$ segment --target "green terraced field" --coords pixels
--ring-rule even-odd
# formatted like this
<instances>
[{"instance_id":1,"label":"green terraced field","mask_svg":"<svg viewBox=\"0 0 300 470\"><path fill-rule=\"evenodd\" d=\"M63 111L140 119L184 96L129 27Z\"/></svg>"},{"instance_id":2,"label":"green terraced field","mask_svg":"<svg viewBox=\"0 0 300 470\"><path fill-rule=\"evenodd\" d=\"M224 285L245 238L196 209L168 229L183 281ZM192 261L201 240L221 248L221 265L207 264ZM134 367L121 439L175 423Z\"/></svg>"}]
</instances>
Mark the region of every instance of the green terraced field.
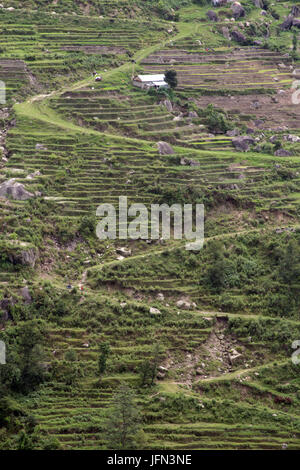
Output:
<instances>
[{"instance_id":1,"label":"green terraced field","mask_svg":"<svg viewBox=\"0 0 300 470\"><path fill-rule=\"evenodd\" d=\"M300 339L300 265L299 196L300 162L299 105L291 103L291 86L300 69L299 30L278 31L293 2L281 2L270 7L263 16L250 0L241 1L246 15L233 21L231 6L216 8L219 22L209 21L210 1L200 6L188 0L184 2L117 1L57 2L28 0L24 2L4 1L0 13L0 79L6 83L7 101L0 108L0 339L7 344L7 365L0 364L0 450L93 450L118 449L123 446L110 440L108 420L116 409L116 392L126 384L134 393L132 404L139 416L140 428L123 448L157 450L300 450L300 395L299 364L292 362L293 342ZM185 250L185 239L99 240L95 233L97 207L103 203L118 204L119 196L127 196L129 203L143 203L149 210L152 204L205 204L205 241L201 251ZM173 91L155 92L133 87L132 74L161 73L175 69L179 84ZM234 27L246 36L242 44L225 36L224 26L232 33ZM169 145L170 153L159 152L158 141ZM244 149L236 142L242 137L250 140ZM7 182L17 191L3 192ZM94 72L101 74L102 82L95 82Z\"/></svg>"}]
</instances>

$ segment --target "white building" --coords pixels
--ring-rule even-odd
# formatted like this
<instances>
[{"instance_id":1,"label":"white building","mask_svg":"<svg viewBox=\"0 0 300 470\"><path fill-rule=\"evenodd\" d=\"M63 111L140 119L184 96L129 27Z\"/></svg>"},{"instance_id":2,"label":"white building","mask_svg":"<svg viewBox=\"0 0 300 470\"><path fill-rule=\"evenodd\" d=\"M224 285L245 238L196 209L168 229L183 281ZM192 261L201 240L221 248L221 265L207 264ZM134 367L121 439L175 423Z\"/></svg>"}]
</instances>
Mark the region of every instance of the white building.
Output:
<instances>
[{"instance_id":1,"label":"white building","mask_svg":"<svg viewBox=\"0 0 300 470\"><path fill-rule=\"evenodd\" d=\"M154 75L140 75L133 77L132 84L143 89L148 89L152 87L159 88L168 88L168 85L165 80L165 75L163 74L158 74Z\"/></svg>"},{"instance_id":2,"label":"white building","mask_svg":"<svg viewBox=\"0 0 300 470\"><path fill-rule=\"evenodd\" d=\"M232 0L212 0L212 2L213 6L217 7L225 5L225 4L230 2Z\"/></svg>"}]
</instances>

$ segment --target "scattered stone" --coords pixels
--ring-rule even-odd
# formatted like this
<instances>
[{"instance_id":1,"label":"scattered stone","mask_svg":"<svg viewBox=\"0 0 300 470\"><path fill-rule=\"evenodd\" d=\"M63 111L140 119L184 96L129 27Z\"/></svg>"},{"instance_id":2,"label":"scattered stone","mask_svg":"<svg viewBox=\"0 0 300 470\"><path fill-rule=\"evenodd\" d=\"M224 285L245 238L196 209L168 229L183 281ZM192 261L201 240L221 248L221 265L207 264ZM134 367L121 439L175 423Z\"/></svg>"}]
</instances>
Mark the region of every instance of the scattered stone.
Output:
<instances>
[{"instance_id":1,"label":"scattered stone","mask_svg":"<svg viewBox=\"0 0 300 470\"><path fill-rule=\"evenodd\" d=\"M288 136L284 136L284 140L288 140L287 141L295 143L300 141L300 137L296 135L290 134Z\"/></svg>"},{"instance_id":2,"label":"scattered stone","mask_svg":"<svg viewBox=\"0 0 300 470\"><path fill-rule=\"evenodd\" d=\"M295 17L299 17L300 15L300 7L296 5L294 5L293 4L292 9L290 14Z\"/></svg>"},{"instance_id":3,"label":"scattered stone","mask_svg":"<svg viewBox=\"0 0 300 470\"><path fill-rule=\"evenodd\" d=\"M175 153L173 149L170 144L166 142L161 141L157 143L158 150L160 154L160 155L164 155L173 154Z\"/></svg>"},{"instance_id":4,"label":"scattered stone","mask_svg":"<svg viewBox=\"0 0 300 470\"><path fill-rule=\"evenodd\" d=\"M245 11L241 4L238 2L234 2L231 8L233 12L233 16L236 21L238 19L245 16Z\"/></svg>"},{"instance_id":5,"label":"scattered stone","mask_svg":"<svg viewBox=\"0 0 300 470\"><path fill-rule=\"evenodd\" d=\"M158 299L156 300L163 301L164 301L165 298L163 294L162 293L158 293L156 297Z\"/></svg>"},{"instance_id":6,"label":"scattered stone","mask_svg":"<svg viewBox=\"0 0 300 470\"><path fill-rule=\"evenodd\" d=\"M184 157L182 157L180 161L181 166L182 165L195 166L200 166L200 162L190 159L188 159Z\"/></svg>"},{"instance_id":7,"label":"scattered stone","mask_svg":"<svg viewBox=\"0 0 300 470\"><path fill-rule=\"evenodd\" d=\"M132 253L130 249L128 249L125 247L119 247L121 248L116 248L116 252L122 256L124 257L128 257L131 256Z\"/></svg>"},{"instance_id":8,"label":"scattered stone","mask_svg":"<svg viewBox=\"0 0 300 470\"><path fill-rule=\"evenodd\" d=\"M263 0L254 0L254 3L256 7L262 9L264 6Z\"/></svg>"},{"instance_id":9,"label":"scattered stone","mask_svg":"<svg viewBox=\"0 0 300 470\"><path fill-rule=\"evenodd\" d=\"M163 372L158 372L157 377L157 379L161 380L164 379L166 374L162 373Z\"/></svg>"},{"instance_id":10,"label":"scattered stone","mask_svg":"<svg viewBox=\"0 0 300 470\"><path fill-rule=\"evenodd\" d=\"M235 352L231 355L229 355L229 360L231 364L232 365L233 365L240 361L242 357L242 354L241 354L236 351L233 351Z\"/></svg>"},{"instance_id":11,"label":"scattered stone","mask_svg":"<svg viewBox=\"0 0 300 470\"><path fill-rule=\"evenodd\" d=\"M209 10L206 14L210 21L218 22L218 17L217 13L211 10Z\"/></svg>"},{"instance_id":12,"label":"scattered stone","mask_svg":"<svg viewBox=\"0 0 300 470\"><path fill-rule=\"evenodd\" d=\"M226 135L232 137L239 136L240 134L240 133L239 129L236 128L232 130L228 130L226 133Z\"/></svg>"},{"instance_id":13,"label":"scattered stone","mask_svg":"<svg viewBox=\"0 0 300 470\"><path fill-rule=\"evenodd\" d=\"M256 127L261 127L264 123L264 121L257 119L259 120L254 120L253 122Z\"/></svg>"},{"instance_id":14,"label":"scattered stone","mask_svg":"<svg viewBox=\"0 0 300 470\"><path fill-rule=\"evenodd\" d=\"M42 175L41 174L39 170L36 171L26 176L26 179L31 180L37 177L38 176Z\"/></svg>"},{"instance_id":15,"label":"scattered stone","mask_svg":"<svg viewBox=\"0 0 300 470\"><path fill-rule=\"evenodd\" d=\"M0 197L7 198L11 198L17 200L26 200L35 196L31 193L25 189L24 185L18 182L13 178L9 180L5 182L0 185Z\"/></svg>"},{"instance_id":16,"label":"scattered stone","mask_svg":"<svg viewBox=\"0 0 300 470\"><path fill-rule=\"evenodd\" d=\"M279 149L273 154L276 156L285 157L294 155L293 154L293 153L284 149Z\"/></svg>"},{"instance_id":17,"label":"scattered stone","mask_svg":"<svg viewBox=\"0 0 300 470\"><path fill-rule=\"evenodd\" d=\"M2 320L5 320L3 321L11 320L12 318L11 313L10 315L11 307L16 304L16 300L11 297L9 298L6 297L1 300L0 301L0 312L3 311ZM0 314L0 318L1 320L1 316Z\"/></svg>"},{"instance_id":18,"label":"scattered stone","mask_svg":"<svg viewBox=\"0 0 300 470\"><path fill-rule=\"evenodd\" d=\"M229 28L225 26L224 26L221 28L221 32L224 37L229 40L231 39L230 32L229 33Z\"/></svg>"},{"instance_id":19,"label":"scattered stone","mask_svg":"<svg viewBox=\"0 0 300 470\"><path fill-rule=\"evenodd\" d=\"M32 299L28 288L29 287L25 286L21 289L21 296L23 297L24 301L25 304L29 304L32 303Z\"/></svg>"},{"instance_id":20,"label":"scattered stone","mask_svg":"<svg viewBox=\"0 0 300 470\"><path fill-rule=\"evenodd\" d=\"M186 301L181 299L182 300L177 301L176 304L177 307L183 309L189 309L191 308L191 304L190 303Z\"/></svg>"},{"instance_id":21,"label":"scattered stone","mask_svg":"<svg viewBox=\"0 0 300 470\"><path fill-rule=\"evenodd\" d=\"M161 311L159 309L152 307L151 306L149 310L151 314L161 314Z\"/></svg>"},{"instance_id":22,"label":"scattered stone","mask_svg":"<svg viewBox=\"0 0 300 470\"><path fill-rule=\"evenodd\" d=\"M300 28L300 20L298 19L294 19L293 22L292 26L293 25L295 27Z\"/></svg>"},{"instance_id":23,"label":"scattered stone","mask_svg":"<svg viewBox=\"0 0 300 470\"><path fill-rule=\"evenodd\" d=\"M173 111L173 106L170 100L164 100L162 103L170 113L171 112Z\"/></svg>"},{"instance_id":24,"label":"scattered stone","mask_svg":"<svg viewBox=\"0 0 300 470\"><path fill-rule=\"evenodd\" d=\"M42 144L37 143L35 147L35 149L41 151L39 150L44 150L44 151L48 150L47 147L46 147Z\"/></svg>"},{"instance_id":25,"label":"scattered stone","mask_svg":"<svg viewBox=\"0 0 300 470\"><path fill-rule=\"evenodd\" d=\"M286 31L290 30L293 24L294 17L292 15L288 15L283 23L279 25L279 28L282 30Z\"/></svg>"},{"instance_id":26,"label":"scattered stone","mask_svg":"<svg viewBox=\"0 0 300 470\"><path fill-rule=\"evenodd\" d=\"M38 255L37 249L32 247L28 247L27 249L17 249L18 247L17 246L13 247L12 245L12 249L15 248L15 250L10 252L9 254L9 258L10 262L14 264L18 264L18 263L25 266L29 266L33 268L35 265Z\"/></svg>"},{"instance_id":27,"label":"scattered stone","mask_svg":"<svg viewBox=\"0 0 300 470\"><path fill-rule=\"evenodd\" d=\"M251 144L252 146L255 142L255 141L252 137L248 136L241 136L231 140L235 148L240 151L244 151L245 152L249 150Z\"/></svg>"},{"instance_id":28,"label":"scattered stone","mask_svg":"<svg viewBox=\"0 0 300 470\"><path fill-rule=\"evenodd\" d=\"M247 41L246 37L239 31L237 30L233 30L231 33L232 38L237 42L241 44L245 44Z\"/></svg>"}]
</instances>

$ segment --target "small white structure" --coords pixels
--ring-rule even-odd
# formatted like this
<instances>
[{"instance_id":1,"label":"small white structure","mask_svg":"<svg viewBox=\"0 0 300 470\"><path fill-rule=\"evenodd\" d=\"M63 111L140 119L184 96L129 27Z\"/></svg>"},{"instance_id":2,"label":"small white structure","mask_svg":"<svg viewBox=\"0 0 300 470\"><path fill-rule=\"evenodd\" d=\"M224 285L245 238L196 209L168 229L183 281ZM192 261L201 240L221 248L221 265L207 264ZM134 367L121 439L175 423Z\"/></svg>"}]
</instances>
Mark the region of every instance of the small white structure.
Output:
<instances>
[{"instance_id":1,"label":"small white structure","mask_svg":"<svg viewBox=\"0 0 300 470\"><path fill-rule=\"evenodd\" d=\"M157 74L155 75L142 75L134 76L132 80L133 85L139 87L143 89L156 88L168 88L169 86L165 80L165 75L163 74Z\"/></svg>"},{"instance_id":2,"label":"small white structure","mask_svg":"<svg viewBox=\"0 0 300 470\"><path fill-rule=\"evenodd\" d=\"M231 1L232 0L212 0L212 2L213 6L217 7L222 6Z\"/></svg>"}]
</instances>

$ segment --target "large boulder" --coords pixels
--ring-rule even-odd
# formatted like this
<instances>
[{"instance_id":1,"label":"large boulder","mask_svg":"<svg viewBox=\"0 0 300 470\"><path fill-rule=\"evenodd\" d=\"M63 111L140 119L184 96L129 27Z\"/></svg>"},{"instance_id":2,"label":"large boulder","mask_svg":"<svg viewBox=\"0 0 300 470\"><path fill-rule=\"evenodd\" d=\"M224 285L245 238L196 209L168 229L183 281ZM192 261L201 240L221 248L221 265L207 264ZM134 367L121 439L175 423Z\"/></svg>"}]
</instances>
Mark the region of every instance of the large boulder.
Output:
<instances>
[{"instance_id":1,"label":"large boulder","mask_svg":"<svg viewBox=\"0 0 300 470\"><path fill-rule=\"evenodd\" d=\"M231 37L237 42L241 44L245 44L247 43L247 39L244 34L237 30L233 30L231 33Z\"/></svg>"},{"instance_id":2,"label":"large boulder","mask_svg":"<svg viewBox=\"0 0 300 470\"><path fill-rule=\"evenodd\" d=\"M240 132L238 128L236 128L232 130L228 130L226 133L227 136L234 137L239 136Z\"/></svg>"},{"instance_id":3,"label":"large boulder","mask_svg":"<svg viewBox=\"0 0 300 470\"><path fill-rule=\"evenodd\" d=\"M25 304L31 304L32 302L32 298L30 294L29 290L27 286L24 286L21 290L21 295L23 299Z\"/></svg>"},{"instance_id":4,"label":"large boulder","mask_svg":"<svg viewBox=\"0 0 300 470\"><path fill-rule=\"evenodd\" d=\"M210 21L218 22L216 21L218 21L218 17L217 13L211 10L209 10L206 14Z\"/></svg>"},{"instance_id":5,"label":"large boulder","mask_svg":"<svg viewBox=\"0 0 300 470\"><path fill-rule=\"evenodd\" d=\"M290 14L295 17L299 17L300 15L300 7L296 5L293 5L292 9Z\"/></svg>"},{"instance_id":6,"label":"large boulder","mask_svg":"<svg viewBox=\"0 0 300 470\"><path fill-rule=\"evenodd\" d=\"M11 198L17 200L26 200L35 196L33 194L26 190L23 184L16 182L15 178L13 178L9 180L4 182L0 185L0 197L7 198Z\"/></svg>"},{"instance_id":7,"label":"large boulder","mask_svg":"<svg viewBox=\"0 0 300 470\"><path fill-rule=\"evenodd\" d=\"M234 2L231 8L233 13L233 17L236 19L238 19L245 16L245 11L241 4L238 2Z\"/></svg>"},{"instance_id":8,"label":"large boulder","mask_svg":"<svg viewBox=\"0 0 300 470\"><path fill-rule=\"evenodd\" d=\"M233 350L233 351L229 356L229 360L232 366L233 365L239 363L242 359L242 354L238 353L237 351Z\"/></svg>"},{"instance_id":9,"label":"large boulder","mask_svg":"<svg viewBox=\"0 0 300 470\"><path fill-rule=\"evenodd\" d=\"M167 99L162 102L162 103L166 108L168 112L172 112L173 110L173 106L170 100Z\"/></svg>"},{"instance_id":10,"label":"large boulder","mask_svg":"<svg viewBox=\"0 0 300 470\"><path fill-rule=\"evenodd\" d=\"M173 154L175 153L172 147L169 143L161 141L157 143L158 150L161 156L162 155L166 155Z\"/></svg>"},{"instance_id":11,"label":"large boulder","mask_svg":"<svg viewBox=\"0 0 300 470\"><path fill-rule=\"evenodd\" d=\"M37 259L37 250L33 248L28 248L30 249L26 249L14 252L15 253L10 254L9 258L12 263L16 264L20 264L26 266L34 267Z\"/></svg>"},{"instance_id":12,"label":"large boulder","mask_svg":"<svg viewBox=\"0 0 300 470\"><path fill-rule=\"evenodd\" d=\"M185 300L181 299L176 302L176 306L179 308L189 310L187 309L191 309L191 303Z\"/></svg>"},{"instance_id":13,"label":"large boulder","mask_svg":"<svg viewBox=\"0 0 300 470\"><path fill-rule=\"evenodd\" d=\"M279 149L273 154L276 156L285 157L294 155L293 154L293 153L284 149Z\"/></svg>"},{"instance_id":14,"label":"large boulder","mask_svg":"<svg viewBox=\"0 0 300 470\"><path fill-rule=\"evenodd\" d=\"M116 252L124 257L128 257L131 256L132 253L130 249L128 249L125 247L118 247L120 248L116 248Z\"/></svg>"},{"instance_id":15,"label":"large boulder","mask_svg":"<svg viewBox=\"0 0 300 470\"><path fill-rule=\"evenodd\" d=\"M5 259L5 257L13 264L20 264L26 266L34 267L38 257L38 252L37 248L33 245L29 243L18 240L0 240L0 251Z\"/></svg>"},{"instance_id":16,"label":"large boulder","mask_svg":"<svg viewBox=\"0 0 300 470\"><path fill-rule=\"evenodd\" d=\"M282 30L286 31L290 30L293 25L293 23L294 17L292 15L288 15L282 24L279 25L279 28Z\"/></svg>"},{"instance_id":17,"label":"large boulder","mask_svg":"<svg viewBox=\"0 0 300 470\"><path fill-rule=\"evenodd\" d=\"M11 312L11 308L16 302L16 300L11 297L10 298L4 297L0 302L0 322L1 320L3 321L12 320Z\"/></svg>"},{"instance_id":18,"label":"large boulder","mask_svg":"<svg viewBox=\"0 0 300 470\"><path fill-rule=\"evenodd\" d=\"M293 21L292 25L295 27L300 28L300 20L298 19L293 19Z\"/></svg>"},{"instance_id":19,"label":"large boulder","mask_svg":"<svg viewBox=\"0 0 300 470\"><path fill-rule=\"evenodd\" d=\"M254 0L254 3L257 8L263 9L264 7L264 5L263 0Z\"/></svg>"},{"instance_id":20,"label":"large boulder","mask_svg":"<svg viewBox=\"0 0 300 470\"><path fill-rule=\"evenodd\" d=\"M224 37L229 40L231 39L230 33L228 27L224 26L221 28L221 32Z\"/></svg>"},{"instance_id":21,"label":"large boulder","mask_svg":"<svg viewBox=\"0 0 300 470\"><path fill-rule=\"evenodd\" d=\"M231 140L235 148L240 151L244 151L245 152L249 150L250 146L254 144L255 142L255 140L250 136L240 136Z\"/></svg>"},{"instance_id":22,"label":"large boulder","mask_svg":"<svg viewBox=\"0 0 300 470\"><path fill-rule=\"evenodd\" d=\"M300 137L296 135L292 134L288 134L290 135L284 136L284 140L286 140L290 142L296 143L300 141Z\"/></svg>"},{"instance_id":23,"label":"large boulder","mask_svg":"<svg viewBox=\"0 0 300 470\"><path fill-rule=\"evenodd\" d=\"M161 314L161 311L158 309L154 307L150 307L149 310L150 314L155 314L153 315Z\"/></svg>"}]
</instances>

